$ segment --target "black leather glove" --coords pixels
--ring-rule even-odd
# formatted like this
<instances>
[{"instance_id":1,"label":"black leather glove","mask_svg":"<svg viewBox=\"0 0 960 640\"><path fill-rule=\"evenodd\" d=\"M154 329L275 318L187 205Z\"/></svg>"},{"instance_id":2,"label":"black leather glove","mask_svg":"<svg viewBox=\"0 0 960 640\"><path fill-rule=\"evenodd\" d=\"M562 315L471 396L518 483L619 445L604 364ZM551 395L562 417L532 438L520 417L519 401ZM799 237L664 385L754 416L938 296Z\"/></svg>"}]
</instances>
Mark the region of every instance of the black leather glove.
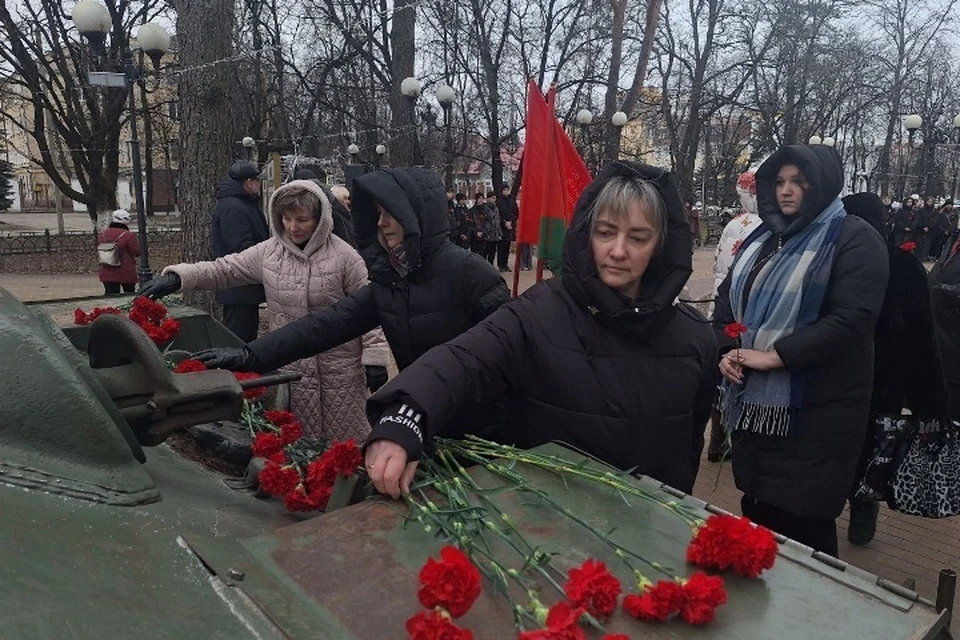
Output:
<instances>
[{"instance_id":1,"label":"black leather glove","mask_svg":"<svg viewBox=\"0 0 960 640\"><path fill-rule=\"evenodd\" d=\"M374 393L382 387L388 380L388 373L386 367L377 365L367 365L365 368L367 386L371 393Z\"/></svg>"},{"instance_id":2,"label":"black leather glove","mask_svg":"<svg viewBox=\"0 0 960 640\"><path fill-rule=\"evenodd\" d=\"M243 372L252 371L263 373L259 370L259 361L256 356L247 346L240 347L210 348L191 354L190 358L201 361L210 369L224 369Z\"/></svg>"},{"instance_id":3,"label":"black leather glove","mask_svg":"<svg viewBox=\"0 0 960 640\"><path fill-rule=\"evenodd\" d=\"M170 272L153 279L141 286L139 294L152 299L157 299L173 293L177 291L181 288L182 284L180 276L176 273Z\"/></svg>"}]
</instances>

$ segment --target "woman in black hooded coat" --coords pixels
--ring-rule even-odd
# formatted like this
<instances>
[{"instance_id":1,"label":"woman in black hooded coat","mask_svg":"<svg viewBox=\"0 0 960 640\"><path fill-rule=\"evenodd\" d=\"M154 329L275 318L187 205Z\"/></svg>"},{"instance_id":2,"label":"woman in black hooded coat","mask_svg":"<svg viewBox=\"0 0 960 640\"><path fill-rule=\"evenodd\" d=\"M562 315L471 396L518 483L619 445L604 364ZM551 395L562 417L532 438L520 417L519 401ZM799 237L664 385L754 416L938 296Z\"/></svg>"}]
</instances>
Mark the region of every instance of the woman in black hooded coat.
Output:
<instances>
[{"instance_id":1,"label":"woman in black hooded coat","mask_svg":"<svg viewBox=\"0 0 960 640\"><path fill-rule=\"evenodd\" d=\"M703 433L718 377L716 343L711 328L697 312L675 301L691 272L691 237L684 210L669 172L624 161L607 166L580 196L564 245L562 275L534 287L461 336L428 352L367 401L373 429L366 448L367 470L378 489L397 497L409 487L425 439L446 432L467 407L507 397L512 420L500 439L525 448L556 440L566 442L620 469L634 469L689 493L693 487L703 443ZM623 275L622 256L601 260L598 245L611 240L624 243L628 255L642 245L650 262L630 271L630 286L616 290L608 283ZM624 194L609 211L593 203L610 201L605 188L611 182ZM648 226L634 224L635 211L624 204L627 200L647 214ZM641 191L645 200L629 199Z\"/></svg>"},{"instance_id":2,"label":"woman in black hooded coat","mask_svg":"<svg viewBox=\"0 0 960 640\"><path fill-rule=\"evenodd\" d=\"M308 315L239 348L213 348L193 355L212 368L265 372L327 350L381 325L397 364L401 370L433 346L451 339L477 323L511 298L501 275L487 261L449 242L445 188L436 172L420 168L390 168L362 175L353 181L352 210L359 250L368 267L370 284L320 313ZM402 243L392 251L386 246L380 226L384 221L379 206L402 227ZM369 386L376 388L385 383L384 379Z\"/></svg>"},{"instance_id":3,"label":"woman in black hooded coat","mask_svg":"<svg viewBox=\"0 0 960 640\"><path fill-rule=\"evenodd\" d=\"M888 276L887 253L881 236L864 220L846 214L838 198L843 182L842 160L834 149L820 145L790 145L775 152L757 171L758 211L763 223L744 243L729 274L718 290L714 319L725 355L720 367L726 379L724 425L731 433L735 485L744 493L741 503L744 516L825 553L837 556L836 517L841 513L853 482L866 431L873 381L874 327L882 305ZM736 320L748 328L742 347L753 347L756 334L761 344L775 337L772 347L740 348L720 330ZM794 325L768 326L785 306L800 310ZM775 284L788 277L792 292L802 282L791 306L789 295L778 295ZM819 229L827 229L820 251L810 242ZM743 291L741 309L735 309L732 302L734 286ZM797 266L786 261L802 256ZM769 301L772 294L781 304Z\"/></svg>"}]
</instances>

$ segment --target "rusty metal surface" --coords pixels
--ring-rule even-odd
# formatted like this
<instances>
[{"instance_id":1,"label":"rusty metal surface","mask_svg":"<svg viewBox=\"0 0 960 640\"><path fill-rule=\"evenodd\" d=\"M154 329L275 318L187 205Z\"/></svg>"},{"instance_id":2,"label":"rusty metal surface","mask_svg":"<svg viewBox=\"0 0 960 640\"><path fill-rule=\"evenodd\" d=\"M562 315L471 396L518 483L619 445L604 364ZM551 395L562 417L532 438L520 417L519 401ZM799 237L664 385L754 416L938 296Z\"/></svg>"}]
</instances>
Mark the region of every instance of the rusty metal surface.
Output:
<instances>
[{"instance_id":1,"label":"rusty metal surface","mask_svg":"<svg viewBox=\"0 0 960 640\"><path fill-rule=\"evenodd\" d=\"M234 542L212 540L200 536L187 539L192 548L225 580L228 569L240 570L245 576L237 585L290 637L319 638L402 638L404 621L418 610L416 575L426 558L436 554L442 543L422 531L418 523L402 526L401 503L376 499L274 532L270 535ZM718 620L702 629L674 621L664 624L644 624L617 613L607 631L628 634L632 639L698 638L807 640L898 639L930 637L943 622L929 605L878 587L876 577L849 567L832 566L815 557L809 549L791 542L783 546L776 566L757 581L725 574L729 602L718 610ZM522 467L522 472L561 503L602 530L615 530L615 539L672 569L679 577L693 573L683 560L691 532L685 524L658 507L636 499L626 504L623 498L570 479L568 484L546 473ZM533 504L520 495L505 493L496 497L524 531L544 552L555 553L553 563L564 572L589 557L602 559L630 586L633 579L607 547L552 509ZM514 638L509 604L485 582L484 595L461 622L480 638ZM637 482L656 491L659 486L646 478ZM704 504L691 498L680 500L702 509ZM555 602L556 595L545 589L544 601ZM485 472L475 471L476 477L492 484ZM502 556L518 567L516 556Z\"/></svg>"}]
</instances>

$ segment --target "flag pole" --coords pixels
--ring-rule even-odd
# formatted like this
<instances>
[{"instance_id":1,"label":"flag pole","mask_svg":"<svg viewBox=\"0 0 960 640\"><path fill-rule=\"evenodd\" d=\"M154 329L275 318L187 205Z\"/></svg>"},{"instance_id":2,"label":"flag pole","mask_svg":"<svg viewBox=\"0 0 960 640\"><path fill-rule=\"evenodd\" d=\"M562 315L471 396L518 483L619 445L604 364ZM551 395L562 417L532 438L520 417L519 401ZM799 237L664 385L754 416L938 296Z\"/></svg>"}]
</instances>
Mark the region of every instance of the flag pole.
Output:
<instances>
[{"instance_id":1,"label":"flag pole","mask_svg":"<svg viewBox=\"0 0 960 640\"><path fill-rule=\"evenodd\" d=\"M513 274L512 298L518 297L521 265L521 259L524 245L517 241L516 245Z\"/></svg>"}]
</instances>

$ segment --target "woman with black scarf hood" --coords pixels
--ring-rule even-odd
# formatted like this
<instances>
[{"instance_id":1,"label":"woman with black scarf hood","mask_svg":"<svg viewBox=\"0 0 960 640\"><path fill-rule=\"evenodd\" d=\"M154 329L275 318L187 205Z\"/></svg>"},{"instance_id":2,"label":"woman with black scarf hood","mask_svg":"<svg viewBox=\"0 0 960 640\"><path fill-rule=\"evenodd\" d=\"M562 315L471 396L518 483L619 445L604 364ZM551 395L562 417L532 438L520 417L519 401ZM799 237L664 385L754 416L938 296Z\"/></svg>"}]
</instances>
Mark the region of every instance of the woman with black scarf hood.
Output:
<instances>
[{"instance_id":1,"label":"woman with black scarf hood","mask_svg":"<svg viewBox=\"0 0 960 640\"><path fill-rule=\"evenodd\" d=\"M680 199L669 172L635 163L617 162L607 167L581 194L564 244L562 276L537 285L458 338L430 350L367 401L372 428L365 455L368 473L379 490L395 497L408 490L426 438L443 433L467 407L505 397L511 407L511 422L500 439L525 448L556 440L569 443L621 469L634 469L689 493L698 469L704 430L718 378L716 342L709 325L692 309L675 301L691 272L691 234Z\"/></svg>"},{"instance_id":2,"label":"woman with black scarf hood","mask_svg":"<svg viewBox=\"0 0 960 640\"><path fill-rule=\"evenodd\" d=\"M778 150L757 170L758 210L763 223L745 242L718 293L714 321L718 329L736 321L746 327L738 345L727 339L727 351L719 364L724 380L721 403L724 427L731 433L733 468L737 486L743 491L742 508L744 516L825 553L837 556L836 517L841 513L854 477L866 429L873 379L873 330L882 305L888 276L887 252L879 234L861 218L847 215L839 198L843 177L841 161L834 149L824 146L789 145Z\"/></svg>"}]
</instances>

